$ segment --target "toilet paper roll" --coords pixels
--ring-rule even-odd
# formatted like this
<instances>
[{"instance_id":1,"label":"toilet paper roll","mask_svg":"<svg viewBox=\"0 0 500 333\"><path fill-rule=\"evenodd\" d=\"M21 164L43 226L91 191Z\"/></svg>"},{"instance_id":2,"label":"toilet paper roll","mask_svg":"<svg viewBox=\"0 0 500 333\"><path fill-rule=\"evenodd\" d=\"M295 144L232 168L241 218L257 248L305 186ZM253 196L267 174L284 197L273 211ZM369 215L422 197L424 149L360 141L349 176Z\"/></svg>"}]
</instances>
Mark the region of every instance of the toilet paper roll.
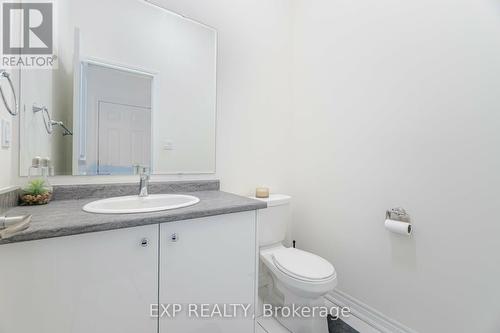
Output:
<instances>
[{"instance_id":1,"label":"toilet paper roll","mask_svg":"<svg viewBox=\"0 0 500 333\"><path fill-rule=\"evenodd\" d=\"M403 235L410 236L412 232L412 226L410 223L406 222L399 221L387 219L385 222L385 228L390 231L399 234Z\"/></svg>"}]
</instances>

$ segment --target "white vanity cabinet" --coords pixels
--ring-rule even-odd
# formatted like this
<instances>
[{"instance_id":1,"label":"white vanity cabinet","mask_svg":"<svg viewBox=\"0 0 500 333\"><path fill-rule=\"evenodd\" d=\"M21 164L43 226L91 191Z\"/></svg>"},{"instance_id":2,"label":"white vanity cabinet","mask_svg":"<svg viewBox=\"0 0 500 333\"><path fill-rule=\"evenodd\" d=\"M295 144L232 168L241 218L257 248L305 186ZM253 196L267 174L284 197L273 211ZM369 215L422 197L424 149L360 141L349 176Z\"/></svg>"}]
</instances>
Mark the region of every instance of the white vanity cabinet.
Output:
<instances>
[{"instance_id":1,"label":"white vanity cabinet","mask_svg":"<svg viewBox=\"0 0 500 333\"><path fill-rule=\"evenodd\" d=\"M256 245L256 211L251 211L152 225L0 245L0 333L159 333L184 333L199 332L212 333L254 333L254 311L257 256ZM207 313L201 312L201 304L207 304L212 310L216 303L222 310L224 305L238 304L248 307L248 317L243 317L243 309L238 307L238 318L225 318L218 316L211 318L201 318ZM151 315L151 308L159 303L164 305L175 304L182 305L186 311L173 318L156 318ZM200 305L199 311L200 317L189 317L187 312L189 303Z\"/></svg>"},{"instance_id":2,"label":"white vanity cabinet","mask_svg":"<svg viewBox=\"0 0 500 333\"><path fill-rule=\"evenodd\" d=\"M257 256L256 245L256 211L244 212L162 224L160 226L160 305L180 304L183 310L174 318L160 317L160 333L186 333L195 332L218 333L254 333L253 315L255 300L255 289ZM209 318L203 318L201 307L208 303L209 317L214 309L214 304L218 304L220 310L226 303L226 317L233 315L227 305L236 304L251 306L247 317L242 317L243 311L239 312L240 316L233 318L223 318L217 314ZM189 312L190 303L198 305L197 311ZM201 317L196 317L197 312Z\"/></svg>"},{"instance_id":3,"label":"white vanity cabinet","mask_svg":"<svg viewBox=\"0 0 500 333\"><path fill-rule=\"evenodd\" d=\"M149 316L150 303L157 303L158 291L158 236L159 224L139 227L17 243L0 245L0 333L150 333L157 332L157 320Z\"/></svg>"}]
</instances>

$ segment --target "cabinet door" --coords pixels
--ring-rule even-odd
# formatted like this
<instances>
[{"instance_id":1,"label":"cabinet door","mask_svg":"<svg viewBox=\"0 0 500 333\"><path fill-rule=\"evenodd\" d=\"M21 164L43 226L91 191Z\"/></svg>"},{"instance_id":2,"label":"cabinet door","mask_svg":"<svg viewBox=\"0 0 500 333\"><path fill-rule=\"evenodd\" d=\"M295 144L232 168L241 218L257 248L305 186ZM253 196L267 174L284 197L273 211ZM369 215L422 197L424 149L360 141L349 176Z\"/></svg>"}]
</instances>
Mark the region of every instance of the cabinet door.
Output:
<instances>
[{"instance_id":1,"label":"cabinet door","mask_svg":"<svg viewBox=\"0 0 500 333\"><path fill-rule=\"evenodd\" d=\"M255 211L224 215L179 222L165 223L160 226L160 303L166 307L170 304L179 304L183 309L173 318L166 315L160 317L160 333L189 333L193 332L216 333L254 333L254 323L253 319L256 263L256 220ZM251 307L246 318L243 311L238 311L239 315L235 318L223 318L219 315L209 318L202 318L201 308L203 304L207 304L211 313L216 304L221 310L224 305L240 304ZM189 304L199 305L197 312L201 316L197 318L194 313L189 313ZM227 307L226 315L232 316L232 309Z\"/></svg>"},{"instance_id":2,"label":"cabinet door","mask_svg":"<svg viewBox=\"0 0 500 333\"><path fill-rule=\"evenodd\" d=\"M109 333L113 332L128 333L157 333L157 319L150 317L150 304L157 303L158 269L158 243L159 225L124 229L3 245L0 245L0 333ZM142 243L147 238L147 244Z\"/></svg>"}]
</instances>

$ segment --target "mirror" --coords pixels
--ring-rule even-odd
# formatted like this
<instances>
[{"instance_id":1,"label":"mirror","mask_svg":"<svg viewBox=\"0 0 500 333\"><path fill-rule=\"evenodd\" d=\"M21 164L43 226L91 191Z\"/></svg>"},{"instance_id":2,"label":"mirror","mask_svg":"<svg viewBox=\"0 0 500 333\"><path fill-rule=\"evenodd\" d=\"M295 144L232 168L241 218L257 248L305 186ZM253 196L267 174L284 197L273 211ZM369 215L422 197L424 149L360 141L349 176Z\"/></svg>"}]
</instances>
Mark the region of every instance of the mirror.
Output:
<instances>
[{"instance_id":1,"label":"mirror","mask_svg":"<svg viewBox=\"0 0 500 333\"><path fill-rule=\"evenodd\" d=\"M134 173L134 165L149 166L153 174L198 174L215 172L216 80L217 34L214 29L166 10L151 2L142 0L120 0L118 8L116 0L64 0L54 6L57 64L57 69L25 69L21 70L20 165L20 176L27 176L33 157L50 158L51 175L125 175Z\"/></svg>"}]
</instances>

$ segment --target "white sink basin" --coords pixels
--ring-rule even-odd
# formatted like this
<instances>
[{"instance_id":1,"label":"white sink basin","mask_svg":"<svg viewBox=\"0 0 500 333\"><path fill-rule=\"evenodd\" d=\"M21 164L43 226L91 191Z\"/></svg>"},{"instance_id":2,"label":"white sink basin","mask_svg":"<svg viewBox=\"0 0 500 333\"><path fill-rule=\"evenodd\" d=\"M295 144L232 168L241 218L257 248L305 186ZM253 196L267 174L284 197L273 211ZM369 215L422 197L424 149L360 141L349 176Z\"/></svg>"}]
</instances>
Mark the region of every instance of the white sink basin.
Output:
<instances>
[{"instance_id":1,"label":"white sink basin","mask_svg":"<svg viewBox=\"0 0 500 333\"><path fill-rule=\"evenodd\" d=\"M120 214L143 213L153 212L176 209L193 205L199 202L199 198L188 195L166 194L158 194L144 197L134 196L127 196L110 198L92 202L84 206L83 210L87 212L103 214Z\"/></svg>"}]
</instances>

